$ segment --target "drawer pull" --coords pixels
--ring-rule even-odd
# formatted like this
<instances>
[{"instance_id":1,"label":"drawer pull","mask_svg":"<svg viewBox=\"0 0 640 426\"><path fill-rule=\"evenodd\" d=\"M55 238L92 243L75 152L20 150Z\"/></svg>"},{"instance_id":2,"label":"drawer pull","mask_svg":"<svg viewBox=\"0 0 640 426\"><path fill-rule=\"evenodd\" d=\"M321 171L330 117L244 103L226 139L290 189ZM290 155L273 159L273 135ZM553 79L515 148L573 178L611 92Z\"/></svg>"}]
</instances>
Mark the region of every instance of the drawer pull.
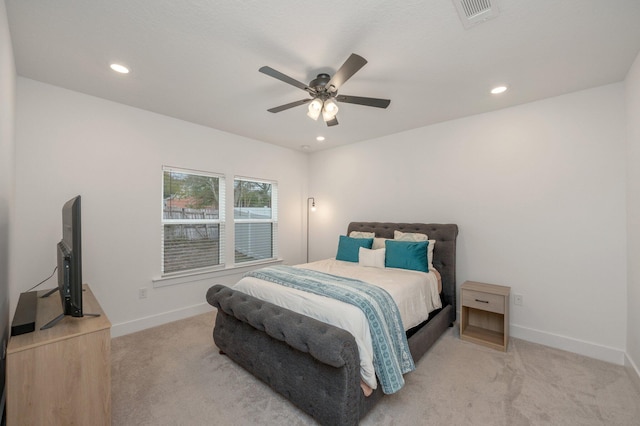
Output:
<instances>
[{"instance_id":1,"label":"drawer pull","mask_svg":"<svg viewBox=\"0 0 640 426\"><path fill-rule=\"evenodd\" d=\"M475 301L478 302L483 303L487 303L488 305L489 301L478 299L476 297Z\"/></svg>"}]
</instances>

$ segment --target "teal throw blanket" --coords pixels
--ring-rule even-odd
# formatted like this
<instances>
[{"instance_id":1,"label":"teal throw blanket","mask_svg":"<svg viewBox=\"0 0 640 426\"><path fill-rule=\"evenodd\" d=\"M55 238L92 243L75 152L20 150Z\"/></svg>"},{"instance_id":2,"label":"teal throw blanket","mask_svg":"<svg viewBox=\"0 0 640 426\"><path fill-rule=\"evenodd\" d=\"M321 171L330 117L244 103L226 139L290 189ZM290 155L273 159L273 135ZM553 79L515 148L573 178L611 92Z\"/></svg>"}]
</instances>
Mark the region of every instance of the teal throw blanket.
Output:
<instances>
[{"instance_id":1,"label":"teal throw blanket","mask_svg":"<svg viewBox=\"0 0 640 426\"><path fill-rule=\"evenodd\" d=\"M272 266L248 272L246 275L289 287L338 300L360 308L368 320L372 340L374 356L373 364L384 394L396 393L404 384L403 374L413 371L415 367L408 345L406 335L396 303L384 289L358 280L305 269L286 266Z\"/></svg>"}]
</instances>

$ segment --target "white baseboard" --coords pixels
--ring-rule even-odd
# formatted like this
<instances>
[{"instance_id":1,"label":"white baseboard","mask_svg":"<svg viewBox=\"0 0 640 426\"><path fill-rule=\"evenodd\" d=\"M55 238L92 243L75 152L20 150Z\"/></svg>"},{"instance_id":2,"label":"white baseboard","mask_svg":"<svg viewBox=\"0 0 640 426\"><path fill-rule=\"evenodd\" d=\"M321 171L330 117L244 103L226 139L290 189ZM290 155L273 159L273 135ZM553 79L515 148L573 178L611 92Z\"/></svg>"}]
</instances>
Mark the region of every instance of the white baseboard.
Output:
<instances>
[{"instance_id":1,"label":"white baseboard","mask_svg":"<svg viewBox=\"0 0 640 426\"><path fill-rule=\"evenodd\" d=\"M123 323L112 325L111 332L111 337L114 338L171 322L212 311L214 308L207 303L201 303L203 304L194 305L176 310L170 311L155 315L146 317Z\"/></svg>"},{"instance_id":2,"label":"white baseboard","mask_svg":"<svg viewBox=\"0 0 640 426\"><path fill-rule=\"evenodd\" d=\"M564 336L549 333L512 324L510 324L510 335L513 337L555 348L575 353L589 357L620 365L625 365L625 352L622 350L608 347Z\"/></svg>"},{"instance_id":3,"label":"white baseboard","mask_svg":"<svg viewBox=\"0 0 640 426\"><path fill-rule=\"evenodd\" d=\"M612 363L625 366L634 373L640 384L640 370L624 351L564 336L549 333L516 325L510 324L510 333L512 337L579 354ZM184 308L146 317L123 323L112 325L110 337L114 338L189 317L212 311L213 307L207 303L202 303Z\"/></svg>"}]
</instances>

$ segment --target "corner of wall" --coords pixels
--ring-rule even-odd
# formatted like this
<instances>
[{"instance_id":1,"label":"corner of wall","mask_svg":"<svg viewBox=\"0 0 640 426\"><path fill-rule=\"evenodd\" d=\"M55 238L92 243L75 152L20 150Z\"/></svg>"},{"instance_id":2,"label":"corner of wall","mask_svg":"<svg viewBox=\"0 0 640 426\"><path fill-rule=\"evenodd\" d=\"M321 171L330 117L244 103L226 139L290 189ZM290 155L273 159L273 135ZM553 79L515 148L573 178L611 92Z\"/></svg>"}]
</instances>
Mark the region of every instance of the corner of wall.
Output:
<instances>
[{"instance_id":1,"label":"corner of wall","mask_svg":"<svg viewBox=\"0 0 640 426\"><path fill-rule=\"evenodd\" d=\"M11 279L10 250L12 214L14 199L14 156L15 148L14 129L16 72L12 44L9 29L5 3L4 1L0 3L0 92L3 96L0 96L0 327L2 358L0 362L0 389L2 393L0 404L0 418L4 412L6 394L5 377L5 348L8 343L11 318Z\"/></svg>"},{"instance_id":2,"label":"corner of wall","mask_svg":"<svg viewBox=\"0 0 640 426\"><path fill-rule=\"evenodd\" d=\"M626 113L627 125L627 148L626 156L627 160L626 199L627 208L626 212L627 238L627 323L626 346L626 357L628 364L632 366L636 376L640 375L638 367L640 363L640 340L638 336L640 332L640 266L637 261L640 251L640 244L637 239L640 235L640 222L638 218L640 214L640 168L637 164L640 160L640 124L637 119L640 114L640 53L638 53L633 64L630 68L625 79Z\"/></svg>"},{"instance_id":3,"label":"corner of wall","mask_svg":"<svg viewBox=\"0 0 640 426\"><path fill-rule=\"evenodd\" d=\"M636 387L640 393L640 370L638 367L629 356L628 354L625 354L625 367L632 381Z\"/></svg>"}]
</instances>

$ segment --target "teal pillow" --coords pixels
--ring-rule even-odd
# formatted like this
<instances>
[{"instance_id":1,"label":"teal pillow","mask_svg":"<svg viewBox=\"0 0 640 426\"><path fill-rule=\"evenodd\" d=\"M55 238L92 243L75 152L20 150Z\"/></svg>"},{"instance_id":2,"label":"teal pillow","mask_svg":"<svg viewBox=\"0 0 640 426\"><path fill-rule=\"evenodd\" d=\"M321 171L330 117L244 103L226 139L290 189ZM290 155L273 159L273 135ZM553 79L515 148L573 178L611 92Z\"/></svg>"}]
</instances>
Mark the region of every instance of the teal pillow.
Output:
<instances>
[{"instance_id":1,"label":"teal pillow","mask_svg":"<svg viewBox=\"0 0 640 426\"><path fill-rule=\"evenodd\" d=\"M429 243L428 241L414 242L387 240L385 243L386 250L385 267L407 269L428 272L427 248Z\"/></svg>"},{"instance_id":2,"label":"teal pillow","mask_svg":"<svg viewBox=\"0 0 640 426\"><path fill-rule=\"evenodd\" d=\"M371 249L373 242L373 238L353 238L341 235L339 241L338 251L336 257L337 261L338 260L353 262L359 262L359 248L362 247L366 248Z\"/></svg>"}]
</instances>

